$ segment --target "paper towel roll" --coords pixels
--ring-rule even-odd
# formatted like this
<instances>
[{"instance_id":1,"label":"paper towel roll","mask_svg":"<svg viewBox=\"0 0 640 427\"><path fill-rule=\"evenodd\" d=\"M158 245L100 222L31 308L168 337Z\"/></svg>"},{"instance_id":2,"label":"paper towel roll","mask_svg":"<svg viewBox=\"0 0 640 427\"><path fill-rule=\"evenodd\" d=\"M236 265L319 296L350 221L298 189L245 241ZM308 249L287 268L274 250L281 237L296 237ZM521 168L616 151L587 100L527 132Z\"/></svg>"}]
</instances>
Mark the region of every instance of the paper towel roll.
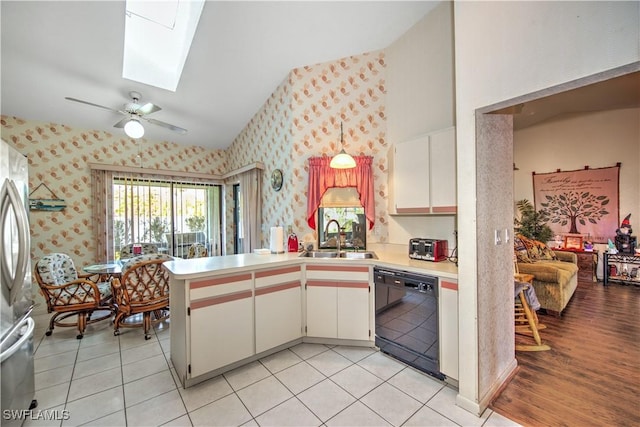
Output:
<instances>
[{"instance_id":1,"label":"paper towel roll","mask_svg":"<svg viewBox=\"0 0 640 427\"><path fill-rule=\"evenodd\" d=\"M284 253L284 232L283 227L279 226L277 227L271 227L270 232L270 253Z\"/></svg>"}]
</instances>

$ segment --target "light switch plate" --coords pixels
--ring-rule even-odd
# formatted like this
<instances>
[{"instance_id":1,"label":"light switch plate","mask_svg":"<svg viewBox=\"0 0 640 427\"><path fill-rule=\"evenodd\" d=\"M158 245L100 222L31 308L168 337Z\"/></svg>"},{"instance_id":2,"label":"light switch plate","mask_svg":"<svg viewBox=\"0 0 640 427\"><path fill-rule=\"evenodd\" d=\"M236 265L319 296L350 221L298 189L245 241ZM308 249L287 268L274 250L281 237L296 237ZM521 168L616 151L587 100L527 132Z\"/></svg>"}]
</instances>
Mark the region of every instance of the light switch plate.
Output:
<instances>
[{"instance_id":1,"label":"light switch plate","mask_svg":"<svg viewBox=\"0 0 640 427\"><path fill-rule=\"evenodd\" d=\"M501 230L496 229L495 232L495 245L500 245L502 244L501 231Z\"/></svg>"}]
</instances>

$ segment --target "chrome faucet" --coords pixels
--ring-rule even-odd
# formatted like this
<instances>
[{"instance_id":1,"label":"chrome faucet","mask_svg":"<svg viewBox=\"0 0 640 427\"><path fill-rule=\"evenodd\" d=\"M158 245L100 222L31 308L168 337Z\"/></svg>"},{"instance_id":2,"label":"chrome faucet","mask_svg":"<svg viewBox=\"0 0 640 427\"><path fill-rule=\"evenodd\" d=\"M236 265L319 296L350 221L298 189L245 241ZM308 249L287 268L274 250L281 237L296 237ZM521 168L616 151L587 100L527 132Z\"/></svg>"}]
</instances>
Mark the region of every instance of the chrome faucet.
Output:
<instances>
[{"instance_id":1,"label":"chrome faucet","mask_svg":"<svg viewBox=\"0 0 640 427\"><path fill-rule=\"evenodd\" d=\"M336 219L332 219L328 221L324 231L324 238L325 242L327 239L327 234L329 226L331 223L335 223L337 225L338 229L338 235L336 241L337 252L340 252L341 248L341 238L340 234L341 232L341 228L339 223Z\"/></svg>"}]
</instances>

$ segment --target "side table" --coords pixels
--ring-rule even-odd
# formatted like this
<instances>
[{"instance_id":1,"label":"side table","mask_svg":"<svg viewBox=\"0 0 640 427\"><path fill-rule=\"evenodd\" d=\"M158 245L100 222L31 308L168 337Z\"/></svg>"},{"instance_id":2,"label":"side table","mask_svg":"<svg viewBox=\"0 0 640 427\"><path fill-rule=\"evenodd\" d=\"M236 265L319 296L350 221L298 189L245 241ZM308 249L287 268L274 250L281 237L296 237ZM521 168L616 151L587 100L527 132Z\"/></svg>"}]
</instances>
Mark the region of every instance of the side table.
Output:
<instances>
[{"instance_id":1,"label":"side table","mask_svg":"<svg viewBox=\"0 0 640 427\"><path fill-rule=\"evenodd\" d=\"M514 318L515 322L515 332L522 335L532 336L536 344L530 345L516 344L515 349L519 351L543 351L550 350L550 346L543 344L538 331L547 327L539 323L536 312L531 309L524 294L526 287L531 286L534 276L530 274L516 273L514 276L515 293L516 293ZM523 283L527 284L524 286L520 285Z\"/></svg>"},{"instance_id":2,"label":"side table","mask_svg":"<svg viewBox=\"0 0 640 427\"><path fill-rule=\"evenodd\" d=\"M598 255L598 250L589 251L575 250L564 249L560 248L561 249L553 249L554 251L571 252L576 254L578 263L578 280L583 281L596 282L596 270Z\"/></svg>"}]
</instances>

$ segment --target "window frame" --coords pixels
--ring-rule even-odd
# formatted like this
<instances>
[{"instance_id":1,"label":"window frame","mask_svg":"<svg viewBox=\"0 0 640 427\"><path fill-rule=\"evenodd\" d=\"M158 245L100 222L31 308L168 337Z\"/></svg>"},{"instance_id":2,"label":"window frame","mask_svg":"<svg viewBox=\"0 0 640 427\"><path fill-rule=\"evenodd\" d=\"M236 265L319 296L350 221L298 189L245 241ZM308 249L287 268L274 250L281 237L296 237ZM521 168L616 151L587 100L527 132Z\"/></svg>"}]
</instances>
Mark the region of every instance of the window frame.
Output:
<instances>
[{"instance_id":1,"label":"window frame","mask_svg":"<svg viewBox=\"0 0 640 427\"><path fill-rule=\"evenodd\" d=\"M223 206L224 188L222 184L216 182L195 180L186 178L158 177L140 175L118 174L113 177L111 187L112 239L108 242L111 246L116 260L123 245L147 241L158 244L161 251L170 252L169 255L182 257L186 255L187 248L182 247L192 240L202 241L207 247L210 255L221 254L223 238ZM205 212L198 212L204 214L205 225L203 230L185 230L188 226L183 214L178 218L178 211L184 210L178 205L182 202L185 190L205 190L204 195ZM116 210L122 208L116 195L122 193L117 191L117 186L124 186L125 198L138 197L142 191L143 202L136 200L137 208L133 203L124 209L131 209L131 216L137 216L133 209L139 209L139 205L146 202L145 212L137 220L137 231L135 225L127 226L127 211L122 215L116 215ZM164 240L151 242L156 236L151 237L152 221L158 218L164 219L166 226L161 236ZM124 215L124 237L120 246L117 245L116 222ZM197 197L197 193L186 197L189 203L197 205L204 202ZM160 201L154 200L152 194L156 188L165 188L164 195L160 195ZM160 203L160 215L153 215L151 203ZM137 191L137 195L127 195L127 185L130 191ZM205 237L193 236L188 234L203 232ZM185 235L187 242L183 238L178 241L176 235ZM145 223L145 215L147 223L143 233L140 226ZM167 234L171 235L171 243L167 239Z\"/></svg>"}]
</instances>

